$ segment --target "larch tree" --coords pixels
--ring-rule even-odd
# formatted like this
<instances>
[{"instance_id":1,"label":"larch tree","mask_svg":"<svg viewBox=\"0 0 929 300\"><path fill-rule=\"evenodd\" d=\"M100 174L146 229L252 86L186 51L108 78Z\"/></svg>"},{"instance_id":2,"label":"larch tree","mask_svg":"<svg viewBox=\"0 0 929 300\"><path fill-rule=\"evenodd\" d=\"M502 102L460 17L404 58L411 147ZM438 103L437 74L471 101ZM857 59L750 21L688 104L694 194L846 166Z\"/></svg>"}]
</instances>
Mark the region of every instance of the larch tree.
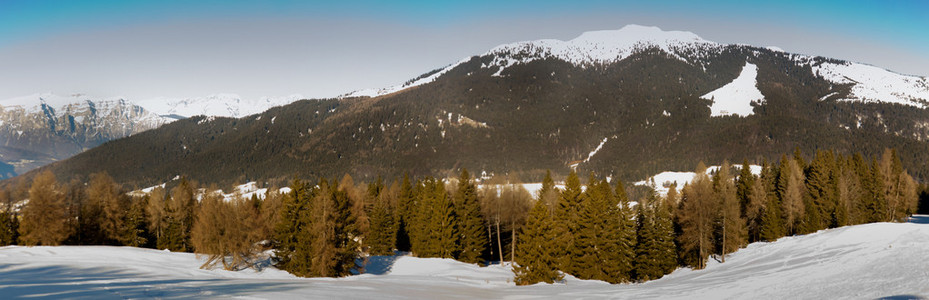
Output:
<instances>
[{"instance_id":1,"label":"larch tree","mask_svg":"<svg viewBox=\"0 0 929 300\"><path fill-rule=\"evenodd\" d=\"M714 192L718 202L718 215L717 228L721 261L725 262L726 255L735 251L747 244L747 231L745 226L746 222L742 217L740 211L740 205L737 192L737 188L733 178L730 174L731 165L725 160L718 171L714 176Z\"/></svg>"},{"instance_id":2,"label":"larch tree","mask_svg":"<svg viewBox=\"0 0 929 300\"><path fill-rule=\"evenodd\" d=\"M163 187L160 186L155 188L147 195L148 199L145 206L145 214L147 221L148 227L155 240L156 247L159 249L166 249L165 244L165 233L168 226L167 208L168 196Z\"/></svg>"},{"instance_id":3,"label":"larch tree","mask_svg":"<svg viewBox=\"0 0 929 300\"><path fill-rule=\"evenodd\" d=\"M782 161L781 174L779 178L784 178L784 191L782 195L781 202L784 212L784 222L788 234L794 234L798 233L806 211L804 204L805 185L804 182L805 178L802 170L795 159L790 159Z\"/></svg>"},{"instance_id":4,"label":"larch tree","mask_svg":"<svg viewBox=\"0 0 929 300\"><path fill-rule=\"evenodd\" d=\"M714 225L717 215L718 202L715 198L713 184L707 175L705 166L701 161L696 170L696 175L690 184L685 185L682 191L682 198L677 217L681 232L678 237L684 262L698 269L704 268L708 257L713 250Z\"/></svg>"},{"instance_id":5,"label":"larch tree","mask_svg":"<svg viewBox=\"0 0 929 300\"><path fill-rule=\"evenodd\" d=\"M44 171L36 175L28 192L29 201L22 210L22 221L20 227L21 233L20 239L23 245L60 245L71 233L67 224L67 209L63 201L59 185L54 175L49 171Z\"/></svg>"}]
</instances>

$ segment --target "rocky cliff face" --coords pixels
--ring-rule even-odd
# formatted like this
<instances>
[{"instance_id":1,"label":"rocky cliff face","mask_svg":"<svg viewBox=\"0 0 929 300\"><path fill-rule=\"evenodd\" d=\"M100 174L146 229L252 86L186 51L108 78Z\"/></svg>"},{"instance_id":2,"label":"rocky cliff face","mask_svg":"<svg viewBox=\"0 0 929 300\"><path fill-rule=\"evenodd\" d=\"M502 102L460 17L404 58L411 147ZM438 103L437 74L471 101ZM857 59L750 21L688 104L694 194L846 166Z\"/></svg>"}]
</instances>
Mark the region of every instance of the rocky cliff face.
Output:
<instances>
[{"instance_id":1,"label":"rocky cliff face","mask_svg":"<svg viewBox=\"0 0 929 300\"><path fill-rule=\"evenodd\" d=\"M54 161L64 159L110 140L121 138L158 127L167 122L166 118L161 117L123 99L92 100L79 95L74 95L65 97L48 94L39 94L0 102L0 177L8 178Z\"/></svg>"}]
</instances>

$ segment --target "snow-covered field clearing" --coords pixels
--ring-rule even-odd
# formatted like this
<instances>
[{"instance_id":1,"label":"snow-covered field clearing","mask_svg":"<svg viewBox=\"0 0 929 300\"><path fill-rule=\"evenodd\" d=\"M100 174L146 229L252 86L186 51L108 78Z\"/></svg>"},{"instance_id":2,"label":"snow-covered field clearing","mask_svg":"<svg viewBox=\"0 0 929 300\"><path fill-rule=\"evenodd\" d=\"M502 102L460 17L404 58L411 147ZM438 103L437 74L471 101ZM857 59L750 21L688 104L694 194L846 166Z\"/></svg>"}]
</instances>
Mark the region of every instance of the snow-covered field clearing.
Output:
<instances>
[{"instance_id":1,"label":"snow-covered field clearing","mask_svg":"<svg viewBox=\"0 0 929 300\"><path fill-rule=\"evenodd\" d=\"M444 259L424 259L405 256L373 258L368 268L369 274L344 278L297 278L275 268L268 268L260 272L249 270L237 272L198 269L201 263L193 254L124 247L87 246L31 247L12 246L0 248L0 298L78 298L101 299L128 298L341 299L425 298L434 299L540 298L701 299L866 299L884 297L904 299L929 297L929 216L917 216L909 223L877 223L827 230L805 236L787 237L772 243L756 243L729 256L724 264L711 260L705 270L680 269L664 278L642 284L611 285L597 281L582 281L570 277L560 284L518 287L511 284L512 274L508 268L498 265L483 268Z\"/></svg>"}]
</instances>

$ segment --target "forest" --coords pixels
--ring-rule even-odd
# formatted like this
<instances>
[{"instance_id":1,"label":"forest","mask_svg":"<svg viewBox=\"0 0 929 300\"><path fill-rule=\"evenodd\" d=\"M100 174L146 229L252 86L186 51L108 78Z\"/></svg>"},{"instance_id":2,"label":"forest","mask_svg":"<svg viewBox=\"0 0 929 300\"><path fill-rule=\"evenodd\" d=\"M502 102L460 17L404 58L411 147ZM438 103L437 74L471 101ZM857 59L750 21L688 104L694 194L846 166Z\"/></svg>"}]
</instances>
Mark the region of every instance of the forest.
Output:
<instances>
[{"instance_id":1,"label":"forest","mask_svg":"<svg viewBox=\"0 0 929 300\"><path fill-rule=\"evenodd\" d=\"M672 185L669 194L628 192L621 180L614 183L591 172L582 186L580 175L572 171L559 188L549 172L536 195L529 194L516 176L478 180L462 169L457 178L414 177L409 175L390 181L380 178L368 183L355 182L349 174L337 179L293 179L287 189L272 189L263 197L225 199L214 186L204 188L185 178L169 189L158 187L143 195L128 193L106 173L92 174L89 181L60 182L48 170L35 176L31 183L0 190L0 245L120 245L199 253L206 258L202 267L236 270L259 266L262 254L271 252L270 260L276 267L301 277L338 277L364 273L366 257L404 253L418 257L448 258L475 264L503 263L513 265L514 281L519 285L560 281L567 273L581 279L592 279L615 283L640 282L657 279L680 267L703 268L711 258L724 263L727 255L753 242L775 241L781 237L806 234L829 228L876 222L900 222L917 212L918 204L929 200L929 191L911 177L894 149L889 149L874 158L822 149L809 157L798 151L772 162L762 161L760 174L753 174L747 160L739 166L723 162L718 170L710 173L702 162L695 168L696 178L680 187Z\"/></svg>"}]
</instances>

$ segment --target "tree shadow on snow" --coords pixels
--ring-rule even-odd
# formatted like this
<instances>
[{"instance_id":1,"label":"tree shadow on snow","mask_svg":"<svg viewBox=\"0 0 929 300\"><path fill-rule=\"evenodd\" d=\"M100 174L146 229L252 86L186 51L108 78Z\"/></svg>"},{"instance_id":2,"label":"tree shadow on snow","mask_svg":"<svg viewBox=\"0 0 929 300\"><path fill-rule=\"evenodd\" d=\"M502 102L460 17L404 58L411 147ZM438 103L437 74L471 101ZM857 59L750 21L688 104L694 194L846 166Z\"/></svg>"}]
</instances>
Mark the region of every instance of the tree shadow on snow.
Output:
<instances>
[{"instance_id":1,"label":"tree shadow on snow","mask_svg":"<svg viewBox=\"0 0 929 300\"><path fill-rule=\"evenodd\" d=\"M929 215L914 215L909 218L908 222L910 223L919 224L929 224Z\"/></svg>"},{"instance_id":2,"label":"tree shadow on snow","mask_svg":"<svg viewBox=\"0 0 929 300\"><path fill-rule=\"evenodd\" d=\"M78 268L67 266L50 266L19 268L14 264L0 264L0 294L2 299L35 298L99 299L107 298L228 298L238 295L268 292L280 292L300 288L297 283L251 282L246 279L237 280L223 279L192 279L188 278L172 279L157 279L147 278L142 274L96 267L88 268Z\"/></svg>"},{"instance_id":3,"label":"tree shadow on snow","mask_svg":"<svg viewBox=\"0 0 929 300\"><path fill-rule=\"evenodd\" d=\"M879 300L926 300L927 298L921 296L915 295L897 295L893 296L883 297L876 299ZM920 224L924 224L926 223L922 223Z\"/></svg>"},{"instance_id":4,"label":"tree shadow on snow","mask_svg":"<svg viewBox=\"0 0 929 300\"><path fill-rule=\"evenodd\" d=\"M365 274L383 275L387 274L392 268L395 262L402 254L398 253L398 254L387 256L373 256L369 257L365 266Z\"/></svg>"}]
</instances>

